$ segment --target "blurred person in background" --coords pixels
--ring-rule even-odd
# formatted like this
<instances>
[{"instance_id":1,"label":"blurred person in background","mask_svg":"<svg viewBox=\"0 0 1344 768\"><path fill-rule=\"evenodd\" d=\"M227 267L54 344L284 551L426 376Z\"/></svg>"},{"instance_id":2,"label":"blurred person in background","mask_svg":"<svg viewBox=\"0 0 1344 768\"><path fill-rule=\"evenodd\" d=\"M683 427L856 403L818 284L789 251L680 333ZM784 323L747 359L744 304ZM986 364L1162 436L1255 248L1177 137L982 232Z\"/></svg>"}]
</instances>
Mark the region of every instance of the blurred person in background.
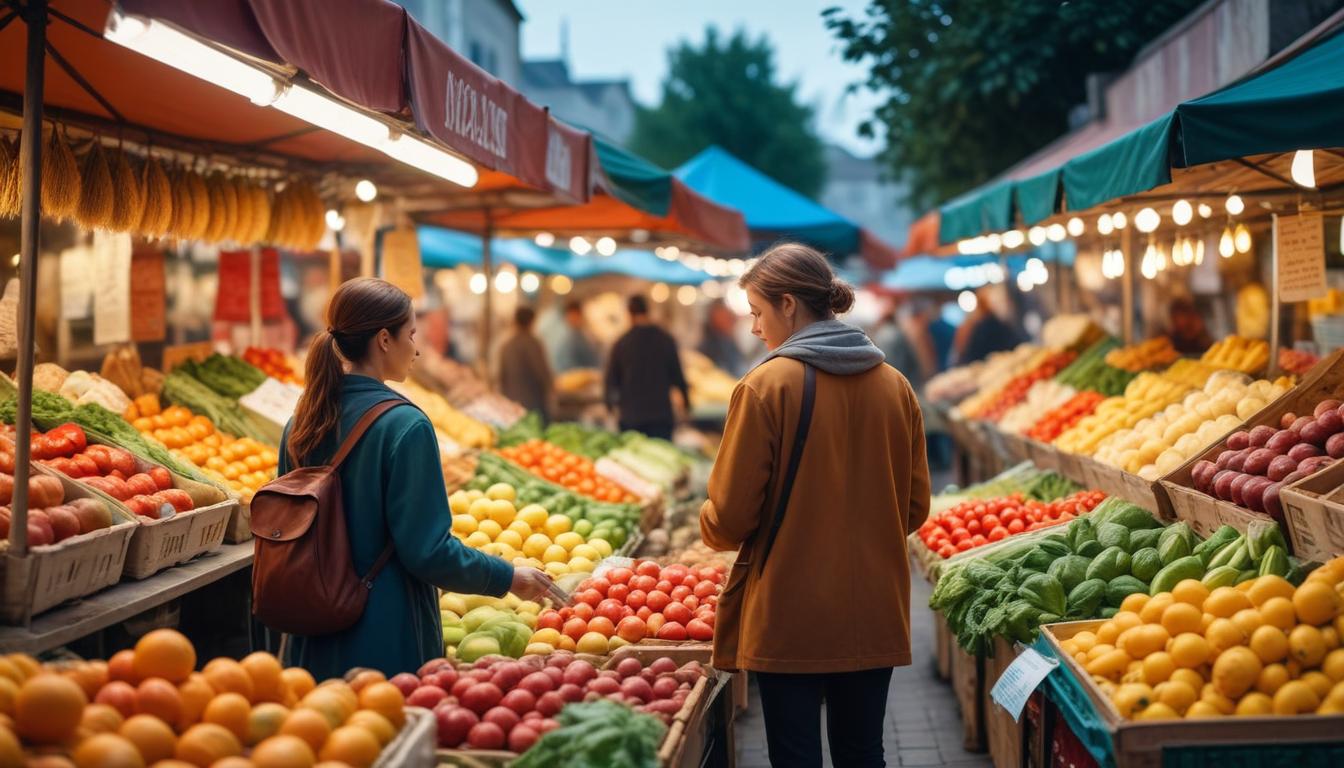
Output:
<instances>
[{"instance_id":1,"label":"blurred person in background","mask_svg":"<svg viewBox=\"0 0 1344 768\"><path fill-rule=\"evenodd\" d=\"M682 368L676 343L672 336L651 321L647 298L637 295L630 298L627 306L632 327L612 347L605 375L605 400L609 409L616 413L621 431L632 430L654 437L671 440L675 424L675 413L670 391L675 388L681 393L684 407L690 409L689 388Z\"/></svg>"},{"instance_id":2,"label":"blurred person in background","mask_svg":"<svg viewBox=\"0 0 1344 768\"><path fill-rule=\"evenodd\" d=\"M1191 298L1183 296L1172 300L1168 308L1168 324L1167 335L1176 351L1184 355L1199 355L1206 351L1213 343L1202 316Z\"/></svg>"},{"instance_id":3,"label":"blurred person in background","mask_svg":"<svg viewBox=\"0 0 1344 768\"><path fill-rule=\"evenodd\" d=\"M736 316L723 301L719 300L710 305L706 320L703 336L698 351L707 357L720 369L736 378L741 377L745 372L745 359L735 337Z\"/></svg>"},{"instance_id":4,"label":"blurred person in background","mask_svg":"<svg viewBox=\"0 0 1344 768\"><path fill-rule=\"evenodd\" d=\"M596 345L588 331L582 303L578 301L569 301L564 308L564 321L557 329L551 345L551 359L554 371L563 372L576 369L591 369L600 367L600 359Z\"/></svg>"},{"instance_id":5,"label":"blurred person in background","mask_svg":"<svg viewBox=\"0 0 1344 768\"><path fill-rule=\"evenodd\" d=\"M553 376L543 345L533 332L536 314L533 308L521 305L515 312L513 332L500 348L498 377L500 392L529 410L540 414L544 422L548 420L553 392Z\"/></svg>"},{"instance_id":6,"label":"blurred person in background","mask_svg":"<svg viewBox=\"0 0 1344 768\"><path fill-rule=\"evenodd\" d=\"M976 293L976 308L968 315L956 333L953 348L953 354L957 365L963 365L984 359L994 352L1011 350L1025 340L1022 331L1000 318L993 305L995 297L991 286L985 286Z\"/></svg>"}]
</instances>

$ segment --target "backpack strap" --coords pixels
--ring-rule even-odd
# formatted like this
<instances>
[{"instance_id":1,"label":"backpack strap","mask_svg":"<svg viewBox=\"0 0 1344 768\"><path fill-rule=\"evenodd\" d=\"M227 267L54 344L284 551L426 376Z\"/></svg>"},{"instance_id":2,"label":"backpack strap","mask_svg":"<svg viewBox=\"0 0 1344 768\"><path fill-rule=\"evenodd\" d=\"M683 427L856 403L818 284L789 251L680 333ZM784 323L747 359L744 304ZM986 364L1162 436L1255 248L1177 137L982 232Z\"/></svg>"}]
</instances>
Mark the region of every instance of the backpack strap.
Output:
<instances>
[{"instance_id":1,"label":"backpack strap","mask_svg":"<svg viewBox=\"0 0 1344 768\"><path fill-rule=\"evenodd\" d=\"M761 568L763 569L783 521L810 428L814 406L816 383L816 369L811 365L804 362L804 386L801 410L796 433L774 517L768 531L761 560Z\"/></svg>"},{"instance_id":2,"label":"backpack strap","mask_svg":"<svg viewBox=\"0 0 1344 768\"><path fill-rule=\"evenodd\" d=\"M376 404L360 418L337 450L330 463L333 470L339 467L370 426L386 412L400 405L410 405L406 400L399 398L390 398ZM372 589L374 580L381 571L389 562L395 551L394 543L389 533L388 542L368 572L360 579L366 589Z\"/></svg>"}]
</instances>

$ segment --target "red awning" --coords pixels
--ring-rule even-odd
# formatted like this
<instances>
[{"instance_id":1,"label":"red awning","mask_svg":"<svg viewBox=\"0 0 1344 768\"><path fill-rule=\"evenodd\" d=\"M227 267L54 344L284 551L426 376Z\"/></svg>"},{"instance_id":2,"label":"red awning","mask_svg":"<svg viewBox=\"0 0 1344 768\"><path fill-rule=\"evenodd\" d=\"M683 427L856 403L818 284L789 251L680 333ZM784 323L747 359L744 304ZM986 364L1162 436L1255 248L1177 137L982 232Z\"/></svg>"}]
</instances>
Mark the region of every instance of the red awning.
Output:
<instances>
[{"instance_id":1,"label":"red awning","mask_svg":"<svg viewBox=\"0 0 1344 768\"><path fill-rule=\"evenodd\" d=\"M902 256L902 252L876 235L866 228L860 228L859 235L859 251L861 256L867 264L876 269L889 269L895 266L897 262Z\"/></svg>"}]
</instances>

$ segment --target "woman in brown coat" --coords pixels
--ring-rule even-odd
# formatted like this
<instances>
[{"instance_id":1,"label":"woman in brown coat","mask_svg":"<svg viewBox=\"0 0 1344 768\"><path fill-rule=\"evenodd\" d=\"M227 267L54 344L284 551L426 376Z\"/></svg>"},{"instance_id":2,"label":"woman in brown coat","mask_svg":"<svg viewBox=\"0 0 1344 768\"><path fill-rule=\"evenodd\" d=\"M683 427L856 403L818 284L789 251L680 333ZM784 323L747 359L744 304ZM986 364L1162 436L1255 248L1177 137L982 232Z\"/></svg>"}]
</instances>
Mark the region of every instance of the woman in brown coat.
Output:
<instances>
[{"instance_id":1,"label":"woman in brown coat","mask_svg":"<svg viewBox=\"0 0 1344 768\"><path fill-rule=\"evenodd\" d=\"M825 700L831 756L835 766L883 766L882 733L891 668L910 664L910 572L905 539L927 517L930 490L921 413L911 386L861 331L834 318L852 307L854 295L816 251L796 243L772 247L741 279L751 306L754 334L763 339L771 354L739 383L732 397L724 436L701 515L702 536L711 548L741 551L720 603L713 660L716 667L757 672L771 761L776 766L821 766L820 709ZM791 490L784 490L795 442L802 442ZM800 430L808 388L813 390L811 417Z\"/></svg>"}]
</instances>

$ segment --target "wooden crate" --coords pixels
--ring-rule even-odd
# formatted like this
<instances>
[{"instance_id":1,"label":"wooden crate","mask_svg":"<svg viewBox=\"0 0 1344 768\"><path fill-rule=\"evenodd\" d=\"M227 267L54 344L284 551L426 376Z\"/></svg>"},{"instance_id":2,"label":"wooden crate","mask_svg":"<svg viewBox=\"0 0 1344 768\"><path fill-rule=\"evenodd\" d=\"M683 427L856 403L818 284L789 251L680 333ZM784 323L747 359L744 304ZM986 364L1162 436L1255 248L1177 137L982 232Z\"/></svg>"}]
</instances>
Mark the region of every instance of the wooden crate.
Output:
<instances>
[{"instance_id":1,"label":"wooden crate","mask_svg":"<svg viewBox=\"0 0 1344 768\"><path fill-rule=\"evenodd\" d=\"M1344 495L1338 492L1344 484L1344 462L1337 463L1282 489L1281 497L1290 538L1295 554L1300 558L1323 562L1344 553Z\"/></svg>"},{"instance_id":2,"label":"wooden crate","mask_svg":"<svg viewBox=\"0 0 1344 768\"><path fill-rule=\"evenodd\" d=\"M1060 471L1060 453L1053 445L1028 438L1026 442L1028 452L1028 456L1035 466L1042 469Z\"/></svg>"},{"instance_id":3,"label":"wooden crate","mask_svg":"<svg viewBox=\"0 0 1344 768\"><path fill-rule=\"evenodd\" d=\"M963 725L963 746L967 751L982 752L986 749L983 701L984 667L984 656L969 654L953 642L951 649L951 673L953 689L960 709Z\"/></svg>"},{"instance_id":4,"label":"wooden crate","mask_svg":"<svg viewBox=\"0 0 1344 768\"><path fill-rule=\"evenodd\" d=\"M954 643L948 623L942 612L935 610L933 624L935 656L935 672L938 678L946 681L951 679L951 656Z\"/></svg>"},{"instance_id":5,"label":"wooden crate","mask_svg":"<svg viewBox=\"0 0 1344 768\"><path fill-rule=\"evenodd\" d=\"M1000 437L1006 458L1011 465L1031 460L1030 449L1027 438L1017 434L1001 431L996 426L990 425Z\"/></svg>"},{"instance_id":6,"label":"wooden crate","mask_svg":"<svg viewBox=\"0 0 1344 768\"><path fill-rule=\"evenodd\" d=\"M229 544L240 543L251 540L253 536L250 527L250 503L245 503L240 500L229 516L224 535L224 542Z\"/></svg>"},{"instance_id":7,"label":"wooden crate","mask_svg":"<svg viewBox=\"0 0 1344 768\"><path fill-rule=\"evenodd\" d=\"M1110 699L1100 691L1076 659L1063 651L1060 642L1084 630L1093 631L1104 622L1093 620L1060 623L1043 627L1041 632L1062 664L1066 664L1082 686L1098 715L1112 735L1113 749L1117 768L1161 768L1163 764L1162 751L1167 748L1208 746L1233 747L1240 745L1338 743L1339 734L1344 727L1344 715L1314 715L1239 717L1139 722L1122 718Z\"/></svg>"},{"instance_id":8,"label":"wooden crate","mask_svg":"<svg viewBox=\"0 0 1344 768\"><path fill-rule=\"evenodd\" d=\"M416 707L405 707L406 724L398 734L383 750L378 758L373 764L373 768L430 768L436 764L435 752L437 729L436 718L431 711Z\"/></svg>"},{"instance_id":9,"label":"wooden crate","mask_svg":"<svg viewBox=\"0 0 1344 768\"><path fill-rule=\"evenodd\" d=\"M1084 461L1085 457L1063 451L1057 451L1058 467L1058 472L1065 477L1076 483L1086 486L1091 487L1091 478L1085 467Z\"/></svg>"},{"instance_id":10,"label":"wooden crate","mask_svg":"<svg viewBox=\"0 0 1344 768\"><path fill-rule=\"evenodd\" d=\"M1092 480L1091 486L1112 496L1128 501L1152 512L1156 518L1162 519L1162 506L1158 503L1154 486L1158 485L1123 470L1088 457L1081 457L1085 472Z\"/></svg>"},{"instance_id":11,"label":"wooden crate","mask_svg":"<svg viewBox=\"0 0 1344 768\"><path fill-rule=\"evenodd\" d=\"M24 625L34 616L70 600L86 596L118 583L122 576L132 535L140 524L132 514L116 501L43 465L33 464L30 472L56 477L62 482L66 499L93 498L106 504L112 511L113 523L111 527L74 536L52 545L30 547L28 557L20 558L7 556L8 540L0 541L0 572L3 576L3 587L0 591L0 622Z\"/></svg>"},{"instance_id":12,"label":"wooden crate","mask_svg":"<svg viewBox=\"0 0 1344 768\"><path fill-rule=\"evenodd\" d=\"M990 695L991 689L1010 664L1016 659L1017 653L1014 643L999 636L995 636L992 656L985 659L985 679L982 687L987 747L995 768L1020 768L1023 760L1024 742L1023 721L1014 719L1010 713L993 701Z\"/></svg>"}]
</instances>

